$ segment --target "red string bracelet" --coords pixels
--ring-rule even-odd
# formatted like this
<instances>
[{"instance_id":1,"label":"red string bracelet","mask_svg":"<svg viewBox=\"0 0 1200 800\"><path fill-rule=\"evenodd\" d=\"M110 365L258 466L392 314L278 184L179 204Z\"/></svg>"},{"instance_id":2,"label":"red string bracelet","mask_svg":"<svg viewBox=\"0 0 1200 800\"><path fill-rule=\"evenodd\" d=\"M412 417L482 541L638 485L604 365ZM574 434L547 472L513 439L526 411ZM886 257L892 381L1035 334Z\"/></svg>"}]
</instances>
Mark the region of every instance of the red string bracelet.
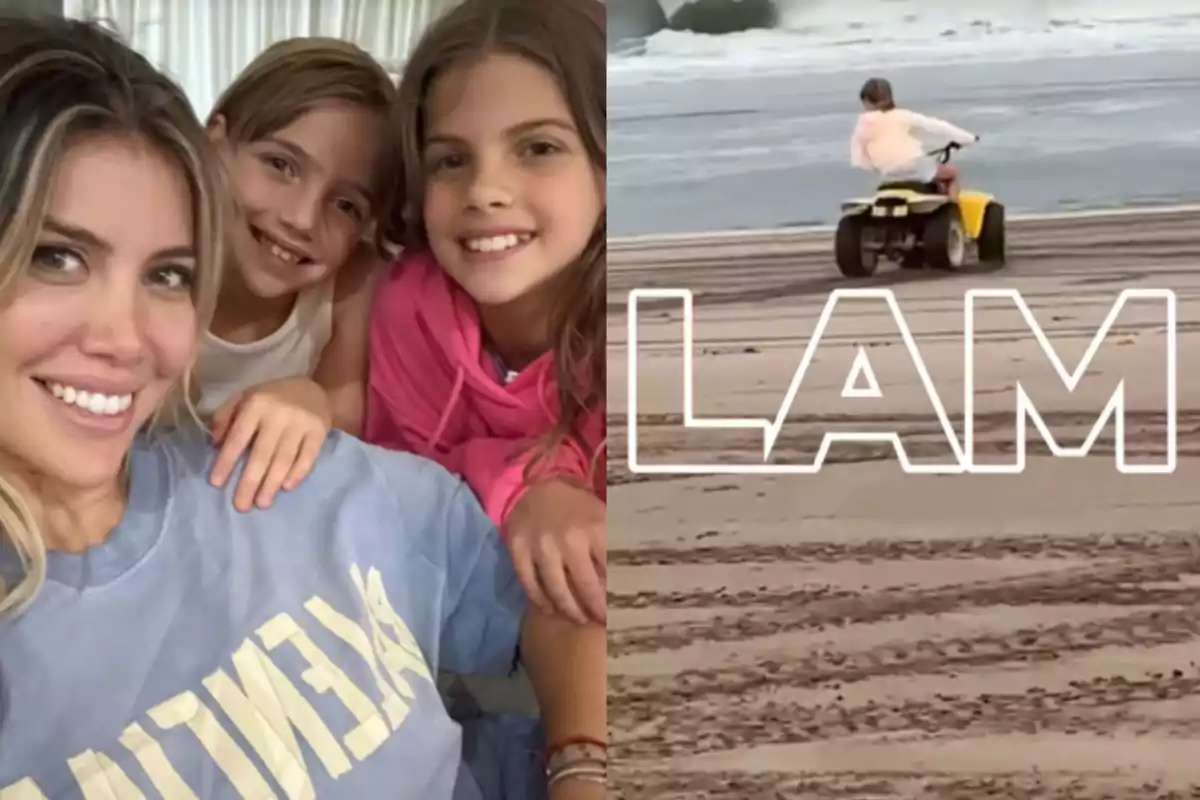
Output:
<instances>
[{"instance_id":1,"label":"red string bracelet","mask_svg":"<svg viewBox=\"0 0 1200 800\"><path fill-rule=\"evenodd\" d=\"M605 742L589 736L575 736L563 739L549 746L546 751L547 758L560 751L568 747L579 745L591 745L602 749L607 750L607 746Z\"/></svg>"}]
</instances>

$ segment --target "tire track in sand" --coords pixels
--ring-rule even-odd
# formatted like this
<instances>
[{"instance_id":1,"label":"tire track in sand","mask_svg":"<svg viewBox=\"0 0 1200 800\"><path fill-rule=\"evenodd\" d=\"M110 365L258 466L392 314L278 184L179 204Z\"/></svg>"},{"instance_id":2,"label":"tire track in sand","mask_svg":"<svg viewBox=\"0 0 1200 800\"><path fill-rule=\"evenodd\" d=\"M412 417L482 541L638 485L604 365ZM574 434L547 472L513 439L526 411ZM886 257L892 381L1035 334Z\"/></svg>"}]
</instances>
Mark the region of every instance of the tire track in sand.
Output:
<instances>
[{"instance_id":1,"label":"tire track in sand","mask_svg":"<svg viewBox=\"0 0 1200 800\"><path fill-rule=\"evenodd\" d=\"M1174 602L1173 598L1193 596L1190 589L1145 588L1138 584L1176 582L1185 577L1200 573L1200 563L1191 555L1181 558L1050 571L1027 576L925 589L897 588L864 595L818 602L802 608L788 608L672 623L640 625L608 633L609 656L682 648L694 642L730 642L808 629L878 622L910 615L946 613L963 607L1022 604L1059 605L1073 604L1134 605Z\"/></svg>"},{"instance_id":2,"label":"tire track in sand","mask_svg":"<svg viewBox=\"0 0 1200 800\"><path fill-rule=\"evenodd\" d=\"M1190 606L1185 609L1149 611L1074 624L1061 624L1014 630L1003 633L898 642L856 651L825 650L789 660L767 659L748 665L705 670L684 670L668 678L619 676L610 679L610 689L616 699L610 703L609 712L623 726L652 722L657 716L705 698L720 706L725 698L739 706L756 692L768 692L783 686L794 689L824 687L838 688L868 679L887 676L943 674L1023 662L1054 661L1071 654L1079 654L1109 647L1149 647L1188 642L1200 629L1200 619L1193 610L1200 601L1200 591L1192 591L1173 599Z\"/></svg>"},{"instance_id":3,"label":"tire track in sand","mask_svg":"<svg viewBox=\"0 0 1200 800\"><path fill-rule=\"evenodd\" d=\"M640 728L637 739L617 738L611 745L614 757L663 759L758 746L820 742L860 734L884 733L1027 734L1050 731L1072 735L1109 732L1124 727L1152 724L1148 718L1130 712L1129 705L1200 697L1200 669L1194 661L1184 661L1133 679L1119 673L1072 681L1063 689L1031 688L1023 692L972 695L938 692L928 699L887 703L871 701L853 706L840 701L822 705L767 701L747 707L733 704L675 710ZM1199 719L1169 720L1174 734L1200 733ZM698 713L706 723L699 734L689 728ZM1200 621L1192 621L1191 634L1200 633ZM679 725L686 718L688 726Z\"/></svg>"},{"instance_id":4,"label":"tire track in sand","mask_svg":"<svg viewBox=\"0 0 1200 800\"><path fill-rule=\"evenodd\" d=\"M1144 556L1178 558L1200 553L1200 539L1190 530L1167 530L1144 534L1097 534L1070 536L1039 534L937 540L915 539L877 539L848 543L822 541L782 545L740 545L681 548L652 547L609 550L609 566L680 566L684 565L798 562L829 563L852 561L863 563L900 560L1031 558L1053 559L1086 558L1124 558ZM710 605L722 604L714 600Z\"/></svg>"}]
</instances>

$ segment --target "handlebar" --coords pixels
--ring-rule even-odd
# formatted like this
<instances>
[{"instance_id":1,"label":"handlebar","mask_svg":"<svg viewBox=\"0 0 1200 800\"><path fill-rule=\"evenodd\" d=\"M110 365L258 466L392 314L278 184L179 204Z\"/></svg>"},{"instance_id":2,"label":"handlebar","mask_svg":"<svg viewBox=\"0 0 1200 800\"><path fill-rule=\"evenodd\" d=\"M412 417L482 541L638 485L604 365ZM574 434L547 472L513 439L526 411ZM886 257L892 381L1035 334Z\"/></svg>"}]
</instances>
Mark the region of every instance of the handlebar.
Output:
<instances>
[{"instance_id":1,"label":"handlebar","mask_svg":"<svg viewBox=\"0 0 1200 800\"><path fill-rule=\"evenodd\" d=\"M951 141L942 147L927 152L927 155L937 157L940 164L945 164L949 162L953 151L959 150L963 149L966 145L956 141ZM975 136L973 142L979 142L979 137Z\"/></svg>"},{"instance_id":2,"label":"handlebar","mask_svg":"<svg viewBox=\"0 0 1200 800\"><path fill-rule=\"evenodd\" d=\"M944 146L930 151L926 155L937 156L939 164L945 164L950 161L951 153L956 150L960 150L963 146L959 142L951 141Z\"/></svg>"}]
</instances>

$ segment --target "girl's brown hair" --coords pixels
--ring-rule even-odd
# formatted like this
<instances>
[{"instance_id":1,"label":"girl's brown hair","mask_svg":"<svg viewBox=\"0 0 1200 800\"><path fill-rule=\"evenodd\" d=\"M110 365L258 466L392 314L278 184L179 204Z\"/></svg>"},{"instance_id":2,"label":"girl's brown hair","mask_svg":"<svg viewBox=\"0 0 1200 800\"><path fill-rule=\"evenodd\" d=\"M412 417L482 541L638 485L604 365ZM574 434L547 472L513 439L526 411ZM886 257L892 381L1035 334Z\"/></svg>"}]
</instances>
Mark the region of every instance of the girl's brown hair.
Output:
<instances>
[{"instance_id":1,"label":"girl's brown hair","mask_svg":"<svg viewBox=\"0 0 1200 800\"><path fill-rule=\"evenodd\" d=\"M875 77L866 81L860 91L860 100L869 104L876 109L884 111L893 110L895 106L892 87L889 81L883 78Z\"/></svg>"},{"instance_id":2,"label":"girl's brown hair","mask_svg":"<svg viewBox=\"0 0 1200 800\"><path fill-rule=\"evenodd\" d=\"M231 141L241 143L259 141L287 127L316 106L326 102L342 102L377 113L381 119L388 119L396 100L396 86L386 70L365 51L353 43L328 37L303 37L280 41L270 46L246 66L219 98L209 116L209 125L219 115L225 119L226 132ZM371 187L376 198L383 198L393 185L388 162L376 170L376 186Z\"/></svg>"},{"instance_id":3,"label":"girl's brown hair","mask_svg":"<svg viewBox=\"0 0 1200 800\"><path fill-rule=\"evenodd\" d=\"M421 206L425 191L424 161L425 105L434 80L451 68L475 62L497 51L520 56L548 70L557 80L595 169L606 174L606 48L604 7L599 0L465 0L436 21L420 39L403 73L393 126L399 135L400 161L396 185L382 214L381 239L418 250L429 247ZM558 385L560 418L545 440L543 455L568 435L582 444L581 427L587 414L603 403L606 391L606 219L603 213L579 259L563 272L564 289L551 313L551 329Z\"/></svg>"}]
</instances>

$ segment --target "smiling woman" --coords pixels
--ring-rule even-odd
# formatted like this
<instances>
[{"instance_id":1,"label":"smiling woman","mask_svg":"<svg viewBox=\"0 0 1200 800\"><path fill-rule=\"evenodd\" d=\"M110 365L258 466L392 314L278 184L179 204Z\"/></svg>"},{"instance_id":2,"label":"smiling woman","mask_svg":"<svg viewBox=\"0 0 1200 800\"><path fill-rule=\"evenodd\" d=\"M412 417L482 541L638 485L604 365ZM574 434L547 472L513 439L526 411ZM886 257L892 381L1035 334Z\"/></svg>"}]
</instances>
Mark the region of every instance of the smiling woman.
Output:
<instances>
[{"instance_id":1,"label":"smiling woman","mask_svg":"<svg viewBox=\"0 0 1200 800\"><path fill-rule=\"evenodd\" d=\"M0 130L0 171L0 407L5 410L0 433L0 526L21 558L23 577L0 592L0 613L28 605L45 574L45 541L70 551L88 546L98 518L112 523L120 507L114 480L136 431L155 415L171 390L186 387L198 331L206 325L216 303L221 210L203 137L188 105L174 85L143 64L129 63L127 83L100 80L117 44L106 35L83 25L64 23L35 27L27 22L0 19L0 105L6 110ZM86 503L58 503L59 498L83 491ZM67 32L80 38L72 48L55 47ZM31 503L30 486L38 487L38 502Z\"/></svg>"},{"instance_id":2,"label":"smiling woman","mask_svg":"<svg viewBox=\"0 0 1200 800\"><path fill-rule=\"evenodd\" d=\"M196 273L189 188L176 163L126 133L99 133L79 138L62 157L51 185L50 202L25 281L3 323L14 331L15 354L32 375L35 383L63 402L41 405L51 421L65 420L101 434L123 432L145 417L145 410L157 407L173 383L185 373L195 349L196 314L190 295ZM112 317L106 324L77 337L80 322L106 306ZM92 356L106 361L104 370L84 364ZM136 282L138 291L128 294L120 284ZM144 324L146 347L142 347L138 326ZM104 438L106 446L124 443ZM113 308L119 291L121 308Z\"/></svg>"}]
</instances>

